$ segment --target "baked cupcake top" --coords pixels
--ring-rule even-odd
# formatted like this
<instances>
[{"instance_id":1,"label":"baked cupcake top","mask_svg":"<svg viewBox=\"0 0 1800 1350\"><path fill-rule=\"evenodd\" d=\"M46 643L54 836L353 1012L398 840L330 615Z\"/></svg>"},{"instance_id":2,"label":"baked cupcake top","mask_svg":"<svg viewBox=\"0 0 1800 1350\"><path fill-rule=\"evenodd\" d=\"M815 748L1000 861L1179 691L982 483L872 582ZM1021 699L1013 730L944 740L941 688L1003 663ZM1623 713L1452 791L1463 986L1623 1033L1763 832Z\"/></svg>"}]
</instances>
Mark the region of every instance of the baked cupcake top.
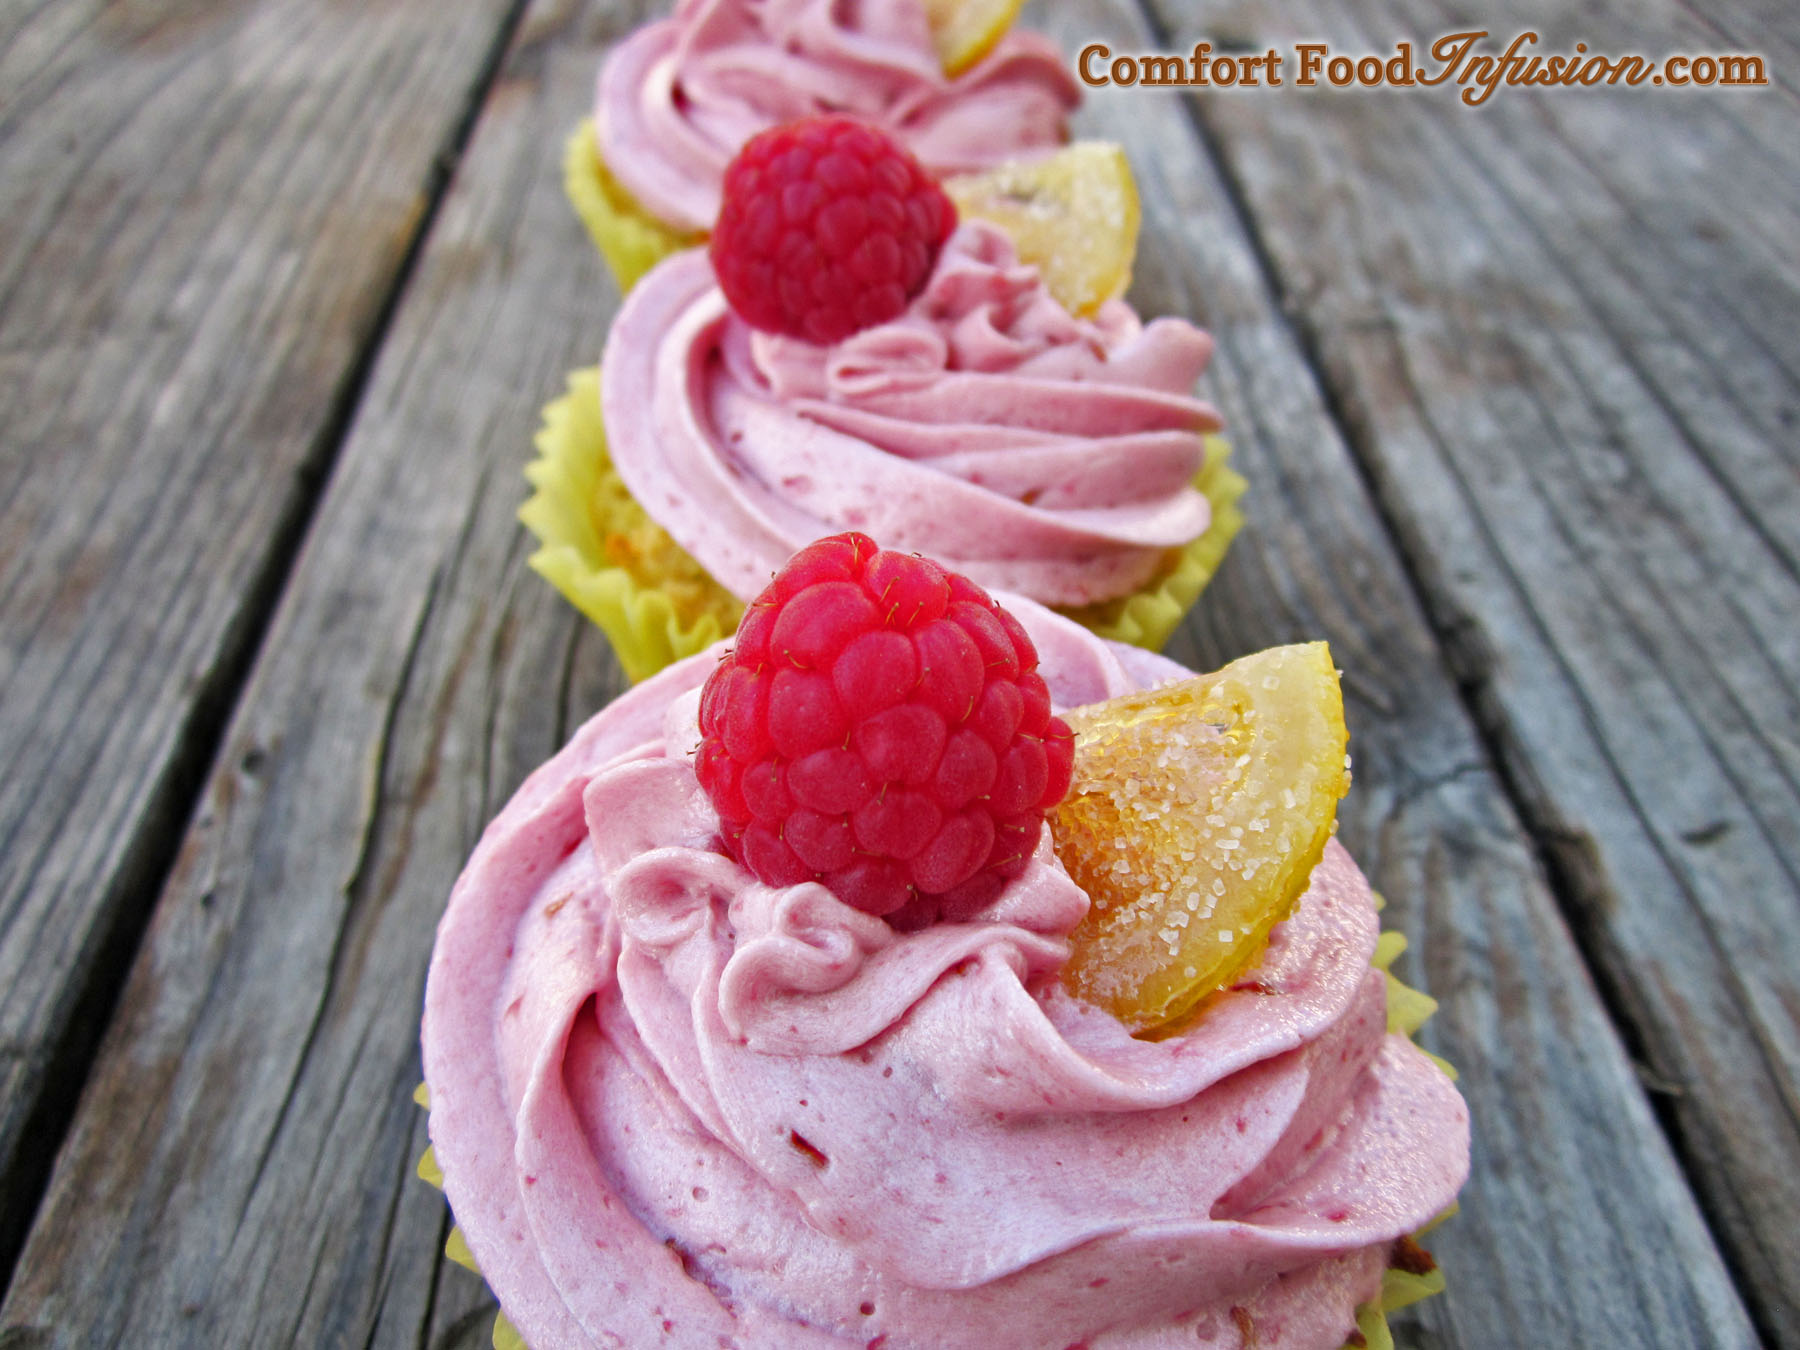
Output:
<instances>
[{"instance_id":1,"label":"baked cupcake top","mask_svg":"<svg viewBox=\"0 0 1800 1350\"><path fill-rule=\"evenodd\" d=\"M1264 1346L1335 1350L1380 1283L1391 1245L1448 1206L1468 1169L1467 1113L1453 1086L1404 1036L1387 1034L1372 893L1347 852L1331 842L1248 983L1225 989L1175 1035L1147 1042L1057 982L1089 900L1061 864L1047 829L995 896L960 920L903 932L817 883L766 885L720 847L720 821L696 774L704 682L718 664L717 651L676 665L605 709L525 785L484 836L453 894L433 955L423 1032L434 1147L459 1224L510 1318L533 1345L630 1344L789 1346L1004 1344L1238 1344L1247 1318ZM1186 674L1168 660L1108 643L1027 601L1009 599L1058 709L1114 697Z\"/></svg>"},{"instance_id":2,"label":"baked cupcake top","mask_svg":"<svg viewBox=\"0 0 1800 1350\"><path fill-rule=\"evenodd\" d=\"M819 536L859 528L887 546L934 556L986 586L1015 591L1049 605L1082 605L1133 591L1154 574L1168 553L1206 531L1211 507L1191 485L1205 455L1203 434L1221 425L1215 410L1191 392L1213 349L1207 334L1178 318L1142 322L1124 301L1108 301L1090 321L1067 313L997 227L968 220L947 241L928 283L898 318L825 346L753 330L729 309L703 250L672 257L637 285L615 322L602 360L602 404L613 461L621 477L644 508L727 589L747 600L792 553Z\"/></svg>"},{"instance_id":3,"label":"baked cupcake top","mask_svg":"<svg viewBox=\"0 0 1800 1350\"><path fill-rule=\"evenodd\" d=\"M881 127L908 146L937 175L981 169L1032 148L1055 146L1065 137L1065 118L1079 100L1078 88L1053 44L1033 32L1008 31L984 58L954 78L942 71L922 5L913 0L876 3L835 0L680 0L672 18L644 26L625 39L604 62L598 81L595 123L598 148L609 170L651 215L680 230L709 230L719 211L723 170L748 138L772 125L819 113L846 112Z\"/></svg>"}]
</instances>

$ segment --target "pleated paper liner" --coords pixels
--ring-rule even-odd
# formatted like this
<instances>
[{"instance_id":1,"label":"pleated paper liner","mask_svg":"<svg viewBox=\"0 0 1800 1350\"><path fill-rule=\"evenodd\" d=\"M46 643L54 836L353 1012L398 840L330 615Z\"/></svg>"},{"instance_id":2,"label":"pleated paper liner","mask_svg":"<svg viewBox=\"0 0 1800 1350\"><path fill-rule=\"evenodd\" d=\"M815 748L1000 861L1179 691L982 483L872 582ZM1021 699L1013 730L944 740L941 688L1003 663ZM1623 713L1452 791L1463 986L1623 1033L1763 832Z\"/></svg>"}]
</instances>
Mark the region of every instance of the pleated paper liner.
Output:
<instances>
[{"instance_id":1,"label":"pleated paper liner","mask_svg":"<svg viewBox=\"0 0 1800 1350\"><path fill-rule=\"evenodd\" d=\"M612 466L600 406L598 368L573 372L565 395L546 406L527 477L536 490L519 515L541 544L529 564L608 635L628 676L637 682L733 633L744 607L680 547L631 497ZM1098 635L1155 650L1164 643L1211 578L1244 520L1237 504L1247 482L1229 467L1230 447L1222 437L1207 436L1205 463L1194 483L1212 505L1209 529L1185 547L1169 551L1163 568L1144 588L1116 599L1063 611Z\"/></svg>"},{"instance_id":2,"label":"pleated paper liner","mask_svg":"<svg viewBox=\"0 0 1800 1350\"><path fill-rule=\"evenodd\" d=\"M572 373L567 394L548 405L536 441L538 457L527 466L526 476L536 490L518 514L540 543L529 564L607 634L629 679L639 681L735 632L744 607L696 563L633 499L613 468L601 419L598 367Z\"/></svg>"},{"instance_id":3,"label":"pleated paper liner","mask_svg":"<svg viewBox=\"0 0 1800 1350\"><path fill-rule=\"evenodd\" d=\"M1396 1244L1394 1263L1384 1273L1380 1295L1356 1310L1357 1330L1343 1350L1395 1350L1386 1315L1443 1291L1446 1278L1416 1239L1456 1213L1455 1203L1418 1233ZM1372 962L1386 974L1388 1029L1411 1037L1438 1007L1436 1000L1398 980L1388 967L1407 946L1406 937L1397 931L1382 932ZM497 1313L492 1337L495 1350L529 1350L524 1340L502 1312ZM480 1274L460 1227L453 1227L444 1252L450 1259ZM418 1162L418 1176L442 1191L444 1178L429 1147ZM1453 1080L1458 1076L1454 1068L1440 1057L1424 1052ZM415 1102L429 1110L428 1090L422 1083L414 1093Z\"/></svg>"},{"instance_id":4,"label":"pleated paper liner","mask_svg":"<svg viewBox=\"0 0 1800 1350\"><path fill-rule=\"evenodd\" d=\"M663 258L704 241L704 232L679 230L656 219L620 184L601 158L591 119L583 119L566 142L564 157L564 185L567 196L614 275L622 295Z\"/></svg>"},{"instance_id":5,"label":"pleated paper liner","mask_svg":"<svg viewBox=\"0 0 1800 1350\"><path fill-rule=\"evenodd\" d=\"M1222 436L1208 435L1205 440L1205 460L1193 484L1212 506L1208 530L1182 548L1169 550L1164 566L1145 587L1124 596L1086 606L1065 608L1061 611L1101 637L1159 651L1216 572L1244 519L1238 504L1247 487L1247 481L1228 466L1232 448Z\"/></svg>"}]
</instances>

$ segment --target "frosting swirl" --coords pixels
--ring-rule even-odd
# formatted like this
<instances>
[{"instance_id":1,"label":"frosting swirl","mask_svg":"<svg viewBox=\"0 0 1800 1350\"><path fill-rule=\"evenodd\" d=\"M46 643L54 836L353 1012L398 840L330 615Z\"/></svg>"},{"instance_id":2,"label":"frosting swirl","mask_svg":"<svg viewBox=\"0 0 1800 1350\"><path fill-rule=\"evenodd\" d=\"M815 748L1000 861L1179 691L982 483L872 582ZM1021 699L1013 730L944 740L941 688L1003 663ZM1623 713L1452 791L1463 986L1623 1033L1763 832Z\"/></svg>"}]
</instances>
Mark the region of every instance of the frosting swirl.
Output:
<instances>
[{"instance_id":1,"label":"frosting swirl","mask_svg":"<svg viewBox=\"0 0 1800 1350\"><path fill-rule=\"evenodd\" d=\"M1249 1317L1262 1346L1336 1348L1379 1280L1390 1242L1447 1206L1467 1171L1467 1113L1452 1086L1404 1037L1385 1034L1383 977L1368 966L1377 931L1367 883L1339 845L1330 846L1293 918L1276 930L1253 992L1225 993L1187 1033L1149 1044L1061 991L1054 978L1086 901L1043 843L1030 866L977 921L899 934L814 885L770 889L708 846L716 824L691 770L698 688L714 662L704 653L639 686L589 722L490 825L452 896L432 960L423 1031L432 1136L451 1202L484 1273L532 1345L828 1346L1237 1344ZM1180 672L1168 661L1104 642L1028 603L1009 601L1032 634L1059 705L1101 699Z\"/></svg>"},{"instance_id":2,"label":"frosting swirl","mask_svg":"<svg viewBox=\"0 0 1800 1350\"><path fill-rule=\"evenodd\" d=\"M1065 118L1080 96L1054 45L1039 34L1009 31L986 57L956 78L944 76L921 4L889 0L680 0L673 18L641 27L620 44L601 67L594 125L601 154L611 172L653 216L682 230L708 230L718 215L723 170L748 138L771 126L818 113L847 113L879 125L902 141L936 176L981 169L1031 149L1062 142Z\"/></svg>"},{"instance_id":3,"label":"frosting swirl","mask_svg":"<svg viewBox=\"0 0 1800 1350\"><path fill-rule=\"evenodd\" d=\"M982 584L1054 605L1081 605L1131 592L1153 578L1168 554L1206 531L1210 504L1191 484L1205 456L1203 433L1221 425L1214 409L1191 392L1213 349L1207 334L1177 318L1142 323L1124 301L1108 302L1091 321L1064 311L998 228L971 220L948 239L930 281L900 317L827 346L754 331L728 309L703 250L671 257L635 286L614 324L602 361L602 404L614 465L635 498L721 585L748 601L793 552L822 536L857 528L887 547L930 555Z\"/></svg>"}]
</instances>

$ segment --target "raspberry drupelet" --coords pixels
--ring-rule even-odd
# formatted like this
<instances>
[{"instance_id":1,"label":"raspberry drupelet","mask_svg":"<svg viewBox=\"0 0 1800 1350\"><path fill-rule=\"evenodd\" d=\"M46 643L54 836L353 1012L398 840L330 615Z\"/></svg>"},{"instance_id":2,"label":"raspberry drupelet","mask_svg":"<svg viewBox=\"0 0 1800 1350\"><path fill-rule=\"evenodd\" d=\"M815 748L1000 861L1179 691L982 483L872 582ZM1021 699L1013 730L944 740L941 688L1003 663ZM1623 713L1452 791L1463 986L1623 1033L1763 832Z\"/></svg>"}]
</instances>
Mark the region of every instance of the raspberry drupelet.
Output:
<instances>
[{"instance_id":1,"label":"raspberry drupelet","mask_svg":"<svg viewBox=\"0 0 1800 1350\"><path fill-rule=\"evenodd\" d=\"M1068 790L1073 750L1071 730L1052 711L1034 646L1021 625L974 583L923 558L878 548L865 534L847 533L819 541L798 553L749 606L732 649L709 678L700 699L697 777L719 815L726 849L766 884L821 882L846 903L902 926L969 916L1023 869L1038 840L1045 814Z\"/></svg>"},{"instance_id":2,"label":"raspberry drupelet","mask_svg":"<svg viewBox=\"0 0 1800 1350\"><path fill-rule=\"evenodd\" d=\"M852 118L821 115L772 128L749 140L725 171L722 206L709 249L720 286L733 309L754 327L819 343L835 342L861 329L896 318L927 281L940 249L957 222L954 204L911 154L881 131Z\"/></svg>"}]
</instances>

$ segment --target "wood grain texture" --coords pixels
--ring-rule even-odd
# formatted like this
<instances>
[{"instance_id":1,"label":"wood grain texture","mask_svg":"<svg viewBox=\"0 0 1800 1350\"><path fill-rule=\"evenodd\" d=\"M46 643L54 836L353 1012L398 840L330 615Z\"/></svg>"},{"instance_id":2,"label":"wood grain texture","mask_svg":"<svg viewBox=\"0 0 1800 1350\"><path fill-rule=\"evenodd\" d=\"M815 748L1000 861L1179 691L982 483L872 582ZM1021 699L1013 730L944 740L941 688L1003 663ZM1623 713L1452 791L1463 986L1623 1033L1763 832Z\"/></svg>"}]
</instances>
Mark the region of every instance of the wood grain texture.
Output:
<instances>
[{"instance_id":1,"label":"wood grain texture","mask_svg":"<svg viewBox=\"0 0 1800 1350\"><path fill-rule=\"evenodd\" d=\"M528 544L514 521L538 408L578 362L595 360L613 301L598 260L560 196L561 135L586 102L599 37L616 30L590 9L545 4L528 18L487 101L466 169L444 206L366 393L316 522L170 878L0 1318L1 1334L32 1345L352 1346L485 1345L491 1320L479 1281L440 1259L448 1221L442 1198L414 1176L425 1116L412 1102L425 959L449 886L481 828L519 779L563 740L569 707L597 708L619 685L604 642L523 566Z\"/></svg>"},{"instance_id":2,"label":"wood grain texture","mask_svg":"<svg viewBox=\"0 0 1800 1350\"><path fill-rule=\"evenodd\" d=\"M1413 93L1294 91L1203 98L1198 115L1219 147L1443 638L1609 997L1660 1093L1680 1150L1768 1337L1800 1346L1800 892L1800 225L1800 105L1787 89L1678 90L1500 90L1484 108L1463 108L1450 87ZM1535 28L1546 51L1649 52L1760 51L1779 31L1733 18L1723 30L1678 7L1539 6L1522 1L1480 12L1496 37ZM1250 0L1208 16L1208 27L1259 49L1305 36L1355 54L1470 26L1463 11L1424 0L1370 0L1348 8L1299 0ZM1184 5L1161 4L1173 50L1201 35Z\"/></svg>"},{"instance_id":3,"label":"wood grain texture","mask_svg":"<svg viewBox=\"0 0 1800 1350\"><path fill-rule=\"evenodd\" d=\"M0 1273L9 1267L113 995L123 976L230 703L339 433L342 409L433 189L434 162L455 142L511 0L447 7L420 0L357 7L249 0L236 4L84 3L6 7L0 18L0 528L0 1098Z\"/></svg>"},{"instance_id":4,"label":"wood grain texture","mask_svg":"<svg viewBox=\"0 0 1800 1350\"><path fill-rule=\"evenodd\" d=\"M478 1283L438 1259L442 1201L410 1175L423 1124L410 1100L423 969L443 897L481 827L515 784L618 686L603 643L522 565L527 543L511 519L536 406L597 351L612 298L556 184L560 136L585 101L599 45L632 19L568 0L545 0L530 10L393 327L326 500L166 890L0 1319L0 1338L31 1344L480 1346L487 1326ZM1209 391L1223 405L1252 488L1249 526L1173 653L1202 666L1275 642L1327 635L1346 671L1358 774L1343 826L1416 944L1403 969L1445 1001L1425 1040L1460 1062L1476 1122L1476 1168L1462 1215L1433 1240L1453 1285L1404 1326L1410 1346L1747 1345L1752 1333L1582 966L1344 445L1216 176L1175 100L1095 100L1087 125L1126 141L1146 190L1147 233L1138 294L1146 307L1200 317L1221 340ZM1038 17L1070 44L1098 30L1140 36L1136 14L1096 2Z\"/></svg>"}]
</instances>

